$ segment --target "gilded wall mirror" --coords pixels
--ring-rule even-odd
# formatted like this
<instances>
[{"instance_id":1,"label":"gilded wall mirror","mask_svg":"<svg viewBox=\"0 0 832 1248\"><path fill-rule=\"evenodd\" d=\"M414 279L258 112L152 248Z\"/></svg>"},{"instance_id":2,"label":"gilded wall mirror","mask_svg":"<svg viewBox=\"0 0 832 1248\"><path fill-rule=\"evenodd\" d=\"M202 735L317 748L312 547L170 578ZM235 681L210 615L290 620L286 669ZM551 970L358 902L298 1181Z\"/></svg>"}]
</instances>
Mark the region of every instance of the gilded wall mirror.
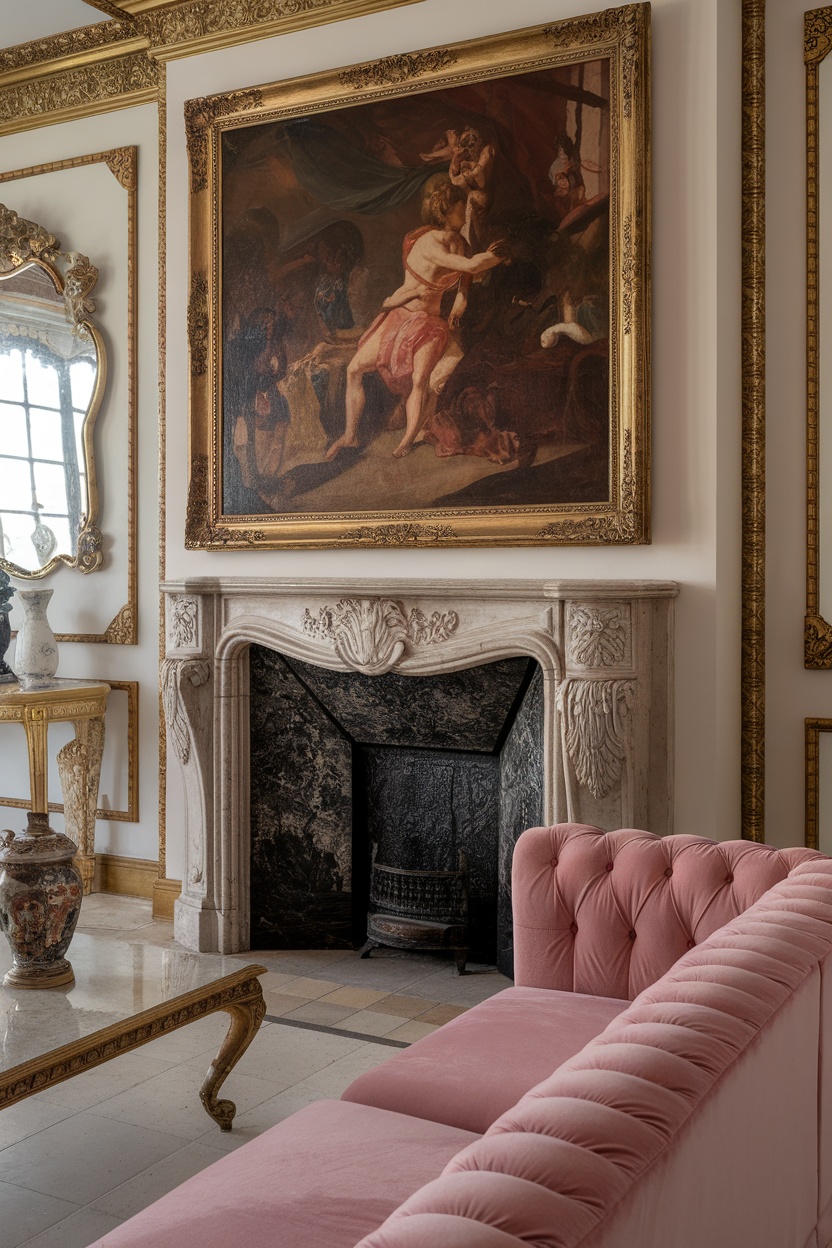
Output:
<instances>
[{"instance_id":1,"label":"gilded wall mirror","mask_svg":"<svg viewBox=\"0 0 832 1248\"><path fill-rule=\"evenodd\" d=\"M832 137L832 20L832 5L807 12L804 17L804 50L807 90L807 537L807 601L804 640L804 663L807 668L832 669L832 350Z\"/></svg>"},{"instance_id":2,"label":"gilded wall mirror","mask_svg":"<svg viewBox=\"0 0 832 1248\"><path fill-rule=\"evenodd\" d=\"M89 318L96 306L90 297L99 271L79 252L62 252L59 241L36 223L23 219L0 203L0 568L18 578L41 578L60 562L85 572L96 571L102 564L102 540L97 526L98 495L92 433L106 382L106 357L100 333Z\"/></svg>"}]
</instances>

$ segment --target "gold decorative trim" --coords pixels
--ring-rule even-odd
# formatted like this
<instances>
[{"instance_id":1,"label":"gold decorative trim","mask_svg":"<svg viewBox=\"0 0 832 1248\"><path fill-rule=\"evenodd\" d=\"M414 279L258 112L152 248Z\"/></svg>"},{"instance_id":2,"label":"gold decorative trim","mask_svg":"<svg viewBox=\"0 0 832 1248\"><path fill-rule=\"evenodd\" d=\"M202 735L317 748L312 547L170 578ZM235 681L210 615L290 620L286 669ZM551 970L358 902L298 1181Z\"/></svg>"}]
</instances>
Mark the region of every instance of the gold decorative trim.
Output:
<instances>
[{"instance_id":1,"label":"gold decorative trim","mask_svg":"<svg viewBox=\"0 0 832 1248\"><path fill-rule=\"evenodd\" d=\"M13 133L40 125L51 124L97 113L154 101L158 91L158 68L143 50L93 65L81 65L43 77L29 77L22 83L11 85L0 91L0 135Z\"/></svg>"},{"instance_id":2,"label":"gold decorative trim","mask_svg":"<svg viewBox=\"0 0 832 1248\"><path fill-rule=\"evenodd\" d=\"M136 323L138 290L137 243L138 216L137 211L137 147L129 146L11 171L0 174L0 184L42 174L105 162L127 194L128 277L127 340L128 402L127 417L128 452L128 556L127 579L128 600L102 634L56 634L58 642L100 643L126 645L137 645L138 625L136 481L137 449L137 334ZM53 238L51 246L56 246L58 241Z\"/></svg>"},{"instance_id":3,"label":"gold decorative trim","mask_svg":"<svg viewBox=\"0 0 832 1248\"><path fill-rule=\"evenodd\" d=\"M95 855L95 881L93 891L151 899L158 876L159 862L101 853Z\"/></svg>"},{"instance_id":4,"label":"gold decorative trim","mask_svg":"<svg viewBox=\"0 0 832 1248\"><path fill-rule=\"evenodd\" d=\"M806 68L807 217L807 544L806 571L806 615L804 635L804 667L815 670L832 669L832 625L821 615L820 592L820 366L819 285L820 254L819 211L819 150L820 138L819 91L819 67L832 48L832 6L807 12L804 16L804 57Z\"/></svg>"},{"instance_id":5,"label":"gold decorative trim","mask_svg":"<svg viewBox=\"0 0 832 1248\"><path fill-rule=\"evenodd\" d=\"M633 321L633 307L637 294L637 273L635 233L632 216L628 215L624 222L622 237L622 255L621 272L622 294L622 330L625 335L631 334Z\"/></svg>"},{"instance_id":6,"label":"gold decorative trim","mask_svg":"<svg viewBox=\"0 0 832 1248\"><path fill-rule=\"evenodd\" d=\"M231 1016L231 1026L217 1056L213 1061L200 1091L200 1098L206 1110L223 1130L230 1130L236 1109L232 1101L218 1101L217 1092L230 1071L245 1051L256 1033L265 1013L265 1003L258 977L266 972L266 967L251 964L206 986L192 990L50 1051L29 1061L7 1069L0 1076L0 1109L13 1104L47 1087L51 1087L188 1024L216 1012L228 1012Z\"/></svg>"},{"instance_id":7,"label":"gold decorative trim","mask_svg":"<svg viewBox=\"0 0 832 1248\"><path fill-rule=\"evenodd\" d=\"M832 732L832 718L805 718L804 724L805 806L805 826L804 843L807 848L819 850L820 756L820 732Z\"/></svg>"},{"instance_id":8,"label":"gold decorative trim","mask_svg":"<svg viewBox=\"0 0 832 1248\"><path fill-rule=\"evenodd\" d=\"M537 533L540 538L553 538L563 541L584 541L598 534L598 540L628 542L635 540L638 509L636 482L633 467L632 436L630 430L625 430L623 440L622 485L618 515L588 517L576 520L557 521L546 525Z\"/></svg>"},{"instance_id":9,"label":"gold decorative trim","mask_svg":"<svg viewBox=\"0 0 832 1248\"><path fill-rule=\"evenodd\" d=\"M193 273L191 280L191 288L187 314L187 329L191 363L191 377L202 377L207 369L209 332L208 283L204 273Z\"/></svg>"},{"instance_id":10,"label":"gold decorative trim","mask_svg":"<svg viewBox=\"0 0 832 1248\"><path fill-rule=\"evenodd\" d=\"M84 0L89 6L108 15L118 22L132 23L136 20L135 16L127 12L119 5L109 0Z\"/></svg>"},{"instance_id":11,"label":"gold decorative trim","mask_svg":"<svg viewBox=\"0 0 832 1248\"><path fill-rule=\"evenodd\" d=\"M742 743L741 754L742 834L747 840L765 841L764 781L765 729L765 199L765 0L743 0L742 7L742 490L742 628L741 657Z\"/></svg>"},{"instance_id":12,"label":"gold decorative trim","mask_svg":"<svg viewBox=\"0 0 832 1248\"><path fill-rule=\"evenodd\" d=\"M153 56L161 61L207 52L242 43L399 7L419 0L182 0L172 7L145 9L137 25L149 39Z\"/></svg>"},{"instance_id":13,"label":"gold decorative trim","mask_svg":"<svg viewBox=\"0 0 832 1248\"><path fill-rule=\"evenodd\" d=\"M457 537L456 531L450 525L427 525L412 523L388 524L350 530L341 535L339 540L345 544L360 544L367 542L380 546L433 545L446 540L452 540Z\"/></svg>"},{"instance_id":14,"label":"gold decorative trim","mask_svg":"<svg viewBox=\"0 0 832 1248\"><path fill-rule=\"evenodd\" d=\"M265 531L257 529L230 529L210 522L210 486L209 463L207 455L193 455L188 490L185 545L186 549L199 549L207 545L219 545L228 549L250 545L265 540Z\"/></svg>"},{"instance_id":15,"label":"gold decorative trim","mask_svg":"<svg viewBox=\"0 0 832 1248\"><path fill-rule=\"evenodd\" d=\"M158 395L158 464L159 486L158 576L160 585L166 578L166 282L166 218L167 134L167 69L160 65L158 117L158 329L159 390ZM159 594L157 620L158 661L160 678L157 682L159 787L158 794L158 844L160 887L166 876L166 822L167 744L161 684L161 669L166 650L164 595ZM161 910L164 893L154 889L154 917ZM170 902L170 918L173 912L173 898Z\"/></svg>"},{"instance_id":16,"label":"gold decorative trim","mask_svg":"<svg viewBox=\"0 0 832 1248\"><path fill-rule=\"evenodd\" d=\"M624 117L629 119L632 114L633 101L637 90L637 70L640 39L640 5L628 4L614 9L610 9L584 18L570 19L545 28L543 32L555 46L582 44L596 44L612 38L619 43L622 77L622 101ZM575 38L570 37L572 28L575 32Z\"/></svg>"},{"instance_id":17,"label":"gold decorative trim","mask_svg":"<svg viewBox=\"0 0 832 1248\"><path fill-rule=\"evenodd\" d=\"M174 910L175 902L182 893L182 881L173 879L160 878L155 881L153 889L153 898L152 915L154 919L172 920L174 916Z\"/></svg>"},{"instance_id":18,"label":"gold decorative trim","mask_svg":"<svg viewBox=\"0 0 832 1248\"><path fill-rule=\"evenodd\" d=\"M187 149L191 173L191 192L195 193L205 188L208 180L208 128L221 117L259 107L262 103L262 94L259 89L253 88L232 92L222 96L200 97L186 101L184 111Z\"/></svg>"},{"instance_id":19,"label":"gold decorative trim","mask_svg":"<svg viewBox=\"0 0 832 1248\"><path fill-rule=\"evenodd\" d=\"M128 702L127 731L127 791L128 801L126 810L105 810L100 808L96 810L96 819L108 821L135 823L139 821L139 681L120 681L107 678L106 683L112 691L126 691ZM0 807L5 807L28 810L31 805L31 798L14 798L0 797ZM63 813L64 808L62 803L48 802L48 811L56 813Z\"/></svg>"},{"instance_id":20,"label":"gold decorative trim","mask_svg":"<svg viewBox=\"0 0 832 1248\"><path fill-rule=\"evenodd\" d=\"M0 90L18 82L30 81L37 77L50 75L65 69L75 68L142 49L146 44L146 40L138 40L129 28L112 22L101 22L95 24L0 50Z\"/></svg>"},{"instance_id":21,"label":"gold decorative trim","mask_svg":"<svg viewBox=\"0 0 832 1248\"><path fill-rule=\"evenodd\" d=\"M339 75L339 80L343 86L357 89L402 83L425 74L438 72L456 64L458 56L449 49L436 49L428 52L392 56L342 71Z\"/></svg>"}]
</instances>

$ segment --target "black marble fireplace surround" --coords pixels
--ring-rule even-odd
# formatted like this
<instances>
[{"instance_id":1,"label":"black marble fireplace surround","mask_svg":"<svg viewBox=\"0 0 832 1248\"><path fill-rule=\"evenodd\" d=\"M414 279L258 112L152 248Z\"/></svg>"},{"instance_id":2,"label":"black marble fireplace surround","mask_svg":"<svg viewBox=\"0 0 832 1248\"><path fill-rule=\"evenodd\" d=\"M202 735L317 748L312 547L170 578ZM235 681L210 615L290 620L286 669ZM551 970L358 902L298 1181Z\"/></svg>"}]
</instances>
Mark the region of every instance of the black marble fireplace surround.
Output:
<instances>
[{"instance_id":1,"label":"black marble fireplace surround","mask_svg":"<svg viewBox=\"0 0 832 1248\"><path fill-rule=\"evenodd\" d=\"M513 845L522 830L543 819L543 682L537 662L522 656L450 673L423 677L335 672L254 645L250 646L251 869L251 948L359 947L365 938L372 846L377 846L377 862L407 869L454 870L462 849L469 863L471 958L495 964L508 975L512 969L510 870Z\"/></svg>"}]
</instances>

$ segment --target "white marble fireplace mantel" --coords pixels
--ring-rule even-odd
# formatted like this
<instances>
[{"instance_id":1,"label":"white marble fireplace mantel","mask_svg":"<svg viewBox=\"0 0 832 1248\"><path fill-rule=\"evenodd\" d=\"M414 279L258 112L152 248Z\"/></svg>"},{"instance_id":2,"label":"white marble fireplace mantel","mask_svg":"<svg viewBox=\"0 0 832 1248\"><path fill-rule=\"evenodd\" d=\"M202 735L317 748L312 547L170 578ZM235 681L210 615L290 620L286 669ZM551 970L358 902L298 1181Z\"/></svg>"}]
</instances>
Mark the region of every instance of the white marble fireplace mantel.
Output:
<instances>
[{"instance_id":1,"label":"white marble fireplace mantel","mask_svg":"<svg viewBox=\"0 0 832 1248\"><path fill-rule=\"evenodd\" d=\"M176 938L189 949L230 953L249 947L249 714L248 647L257 643L292 658L334 670L428 676L522 655L537 660L544 684L544 820L589 822L604 827L641 826L660 834L671 832L673 767L673 602L679 587L669 581L522 580L468 581L199 577L163 584L166 601L166 647L162 683L168 740L181 768L185 795L185 868L182 894L175 907Z\"/></svg>"}]
</instances>

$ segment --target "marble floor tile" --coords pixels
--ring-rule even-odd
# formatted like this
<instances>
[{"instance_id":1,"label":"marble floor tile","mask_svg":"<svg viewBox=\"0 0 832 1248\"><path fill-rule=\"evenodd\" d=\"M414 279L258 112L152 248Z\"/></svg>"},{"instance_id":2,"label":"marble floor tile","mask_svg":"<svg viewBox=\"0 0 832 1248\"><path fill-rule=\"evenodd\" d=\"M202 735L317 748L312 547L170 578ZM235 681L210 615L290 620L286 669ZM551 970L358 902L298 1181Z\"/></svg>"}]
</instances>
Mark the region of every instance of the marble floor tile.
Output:
<instances>
[{"instance_id":1,"label":"marble floor tile","mask_svg":"<svg viewBox=\"0 0 832 1248\"><path fill-rule=\"evenodd\" d=\"M336 981L307 977L296 977L285 982L281 987L285 994L304 998L308 1000L314 1000L337 990L341 985Z\"/></svg>"},{"instance_id":2,"label":"marble floor tile","mask_svg":"<svg viewBox=\"0 0 832 1248\"><path fill-rule=\"evenodd\" d=\"M122 931L144 927L152 922L152 903L148 900L101 893L96 893L83 898L78 926L82 928L116 928Z\"/></svg>"},{"instance_id":3,"label":"marble floor tile","mask_svg":"<svg viewBox=\"0 0 832 1248\"><path fill-rule=\"evenodd\" d=\"M229 1016L223 1013L218 1013L186 1025L170 1034L156 1038L143 1048L143 1052L152 1057L177 1063L213 1048L216 1054L228 1030L229 1024Z\"/></svg>"},{"instance_id":4,"label":"marble floor tile","mask_svg":"<svg viewBox=\"0 0 832 1248\"><path fill-rule=\"evenodd\" d=\"M387 1033L387 1038L405 1041L412 1044L437 1030L437 1026L421 1022L418 1018L407 1021L394 1030Z\"/></svg>"},{"instance_id":5,"label":"marble floor tile","mask_svg":"<svg viewBox=\"0 0 832 1248\"><path fill-rule=\"evenodd\" d=\"M0 1155L0 1173L6 1182L79 1205L84 1205L182 1146L182 1138L83 1111L4 1149Z\"/></svg>"},{"instance_id":6,"label":"marble floor tile","mask_svg":"<svg viewBox=\"0 0 832 1248\"><path fill-rule=\"evenodd\" d=\"M357 1012L354 1007L329 1003L318 1000L313 1000L305 1003L284 1016L288 1018L328 1026L336 1026L344 1020L355 1017Z\"/></svg>"},{"instance_id":7,"label":"marble floor tile","mask_svg":"<svg viewBox=\"0 0 832 1248\"><path fill-rule=\"evenodd\" d=\"M384 1036L407 1021L404 1017L375 1012L371 1010L362 1010L351 1014L341 1022L335 1024L336 1028L369 1035Z\"/></svg>"},{"instance_id":8,"label":"marble floor tile","mask_svg":"<svg viewBox=\"0 0 832 1248\"><path fill-rule=\"evenodd\" d=\"M460 976L437 972L411 983L408 988L409 995L429 998L438 1003L472 1006L511 986L513 982L495 970Z\"/></svg>"},{"instance_id":9,"label":"marble floor tile","mask_svg":"<svg viewBox=\"0 0 832 1248\"><path fill-rule=\"evenodd\" d=\"M58 1122L72 1114L74 1110L50 1102L44 1099L46 1093L40 1093L23 1101L5 1108L0 1113L0 1150L1 1150Z\"/></svg>"},{"instance_id":10,"label":"marble floor tile","mask_svg":"<svg viewBox=\"0 0 832 1248\"><path fill-rule=\"evenodd\" d=\"M412 1018L422 1014L429 1008L434 1008L437 1003L424 998L397 994L391 994L383 997L372 1006L374 1012L388 1013L405 1018Z\"/></svg>"},{"instance_id":11,"label":"marble floor tile","mask_svg":"<svg viewBox=\"0 0 832 1248\"><path fill-rule=\"evenodd\" d=\"M0 1242L4 1248L17 1248L38 1233L63 1220L78 1210L78 1204L39 1193L0 1180Z\"/></svg>"},{"instance_id":12,"label":"marble floor tile","mask_svg":"<svg viewBox=\"0 0 832 1248\"><path fill-rule=\"evenodd\" d=\"M283 1016L300 1007L309 1003L309 998L294 996L278 992L264 992L264 999L266 1006L266 1015L277 1017Z\"/></svg>"},{"instance_id":13,"label":"marble floor tile","mask_svg":"<svg viewBox=\"0 0 832 1248\"><path fill-rule=\"evenodd\" d=\"M232 1078L238 1073L273 1082L279 1085L275 1090L280 1091L300 1081L346 1056L361 1045L362 1041L350 1037L285 1026L275 1023L262 1026L256 1038L235 1067L225 1086L229 1086ZM197 1057L189 1059L188 1066L204 1071L214 1054L209 1050Z\"/></svg>"},{"instance_id":14,"label":"marble floor tile","mask_svg":"<svg viewBox=\"0 0 832 1248\"><path fill-rule=\"evenodd\" d=\"M465 1006L442 1004L434 1004L426 1011L418 1015L417 1022L435 1025L442 1025L454 1019L467 1011L471 1007Z\"/></svg>"},{"instance_id":15,"label":"marble floor tile","mask_svg":"<svg viewBox=\"0 0 832 1248\"><path fill-rule=\"evenodd\" d=\"M203 1066L183 1064L102 1102L94 1111L97 1116L154 1129L185 1140L197 1139L211 1127L219 1135L220 1129L207 1114L199 1098L199 1091L208 1068L207 1063ZM235 1068L222 1087L221 1096L236 1103L238 1113L244 1112L281 1091L286 1084L278 1078L271 1081L241 1073Z\"/></svg>"},{"instance_id":16,"label":"marble floor tile","mask_svg":"<svg viewBox=\"0 0 832 1248\"><path fill-rule=\"evenodd\" d=\"M123 1220L91 1208L83 1208L66 1219L31 1239L26 1241L25 1248L86 1248L122 1223Z\"/></svg>"},{"instance_id":17,"label":"marble floor tile","mask_svg":"<svg viewBox=\"0 0 832 1248\"><path fill-rule=\"evenodd\" d=\"M90 1207L121 1219L127 1219L167 1193L180 1184L220 1159L226 1151L211 1147L205 1142L192 1142L115 1188L92 1201Z\"/></svg>"},{"instance_id":18,"label":"marble floor tile","mask_svg":"<svg viewBox=\"0 0 832 1248\"><path fill-rule=\"evenodd\" d=\"M56 1107L64 1107L67 1112L89 1109L112 1097L171 1069L177 1063L152 1055L152 1044L141 1051L126 1053L102 1065L37 1094L37 1099ZM8 1110L0 1114L0 1134L3 1127L3 1117Z\"/></svg>"},{"instance_id":19,"label":"marble floor tile","mask_svg":"<svg viewBox=\"0 0 832 1248\"><path fill-rule=\"evenodd\" d=\"M374 1006L376 1002L383 999L387 994L382 990L377 990L355 987L342 987L319 999L323 1002L349 1006L355 1009L366 1009Z\"/></svg>"}]
</instances>

